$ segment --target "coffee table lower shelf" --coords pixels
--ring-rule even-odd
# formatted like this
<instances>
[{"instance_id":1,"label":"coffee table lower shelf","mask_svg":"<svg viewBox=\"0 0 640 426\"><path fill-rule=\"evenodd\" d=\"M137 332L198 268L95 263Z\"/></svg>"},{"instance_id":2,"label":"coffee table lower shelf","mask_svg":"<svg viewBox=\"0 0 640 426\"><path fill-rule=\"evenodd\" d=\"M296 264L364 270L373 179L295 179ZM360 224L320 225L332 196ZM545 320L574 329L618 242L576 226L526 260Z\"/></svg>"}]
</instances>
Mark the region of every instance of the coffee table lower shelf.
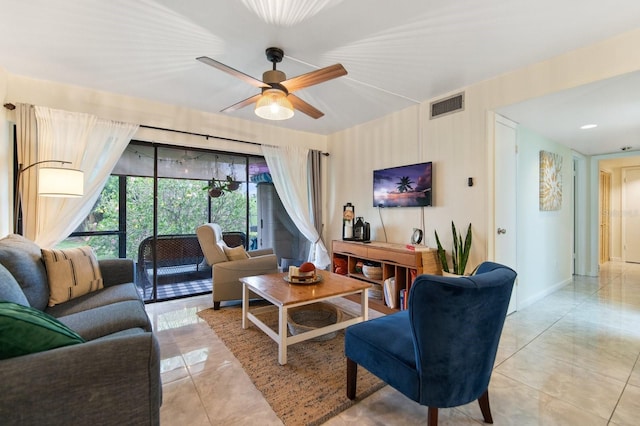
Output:
<instances>
[{"instance_id":1,"label":"coffee table lower shelf","mask_svg":"<svg viewBox=\"0 0 640 426\"><path fill-rule=\"evenodd\" d=\"M247 329L251 322L278 344L278 362L282 365L287 364L287 347L291 345L337 331L368 319L368 284L345 278L322 270L323 278L323 283L317 286L299 287L293 291L289 291L289 285L282 280L282 274L272 274L260 276L241 278L243 288L242 311L242 328ZM288 310L294 308L346 296L355 297L355 301L360 304L360 315L326 326L290 336L288 334ZM274 310L278 310L278 324L276 332L260 319L260 315ZM259 295L273 305L249 309L249 297L250 291Z\"/></svg>"},{"instance_id":2,"label":"coffee table lower shelf","mask_svg":"<svg viewBox=\"0 0 640 426\"><path fill-rule=\"evenodd\" d=\"M273 305L257 308L247 312L247 319L262 331L279 345L279 353L278 360L281 365L286 364L287 360L286 348L291 345L331 333L345 328L349 326L364 321L363 316L358 316L333 324L293 335L289 335L288 330L288 317L287 312L289 307L285 309ZM278 321L278 332L275 331L268 325L260 319L261 314L272 312L277 310L280 311ZM248 322L243 324L244 329L248 328Z\"/></svg>"}]
</instances>

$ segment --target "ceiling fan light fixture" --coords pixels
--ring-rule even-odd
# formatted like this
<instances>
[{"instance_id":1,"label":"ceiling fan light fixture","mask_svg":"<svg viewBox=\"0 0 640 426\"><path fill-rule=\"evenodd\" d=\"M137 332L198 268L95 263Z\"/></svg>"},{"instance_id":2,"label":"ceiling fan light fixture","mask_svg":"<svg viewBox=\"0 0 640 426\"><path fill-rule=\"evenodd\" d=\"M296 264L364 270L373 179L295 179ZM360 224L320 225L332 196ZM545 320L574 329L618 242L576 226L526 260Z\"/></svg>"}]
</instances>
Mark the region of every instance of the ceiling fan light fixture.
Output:
<instances>
[{"instance_id":1,"label":"ceiling fan light fixture","mask_svg":"<svg viewBox=\"0 0 640 426\"><path fill-rule=\"evenodd\" d=\"M288 100L286 95L282 90L276 89L266 89L256 104L255 111L256 115L264 119L271 120L285 120L294 116L294 109L292 103Z\"/></svg>"}]
</instances>

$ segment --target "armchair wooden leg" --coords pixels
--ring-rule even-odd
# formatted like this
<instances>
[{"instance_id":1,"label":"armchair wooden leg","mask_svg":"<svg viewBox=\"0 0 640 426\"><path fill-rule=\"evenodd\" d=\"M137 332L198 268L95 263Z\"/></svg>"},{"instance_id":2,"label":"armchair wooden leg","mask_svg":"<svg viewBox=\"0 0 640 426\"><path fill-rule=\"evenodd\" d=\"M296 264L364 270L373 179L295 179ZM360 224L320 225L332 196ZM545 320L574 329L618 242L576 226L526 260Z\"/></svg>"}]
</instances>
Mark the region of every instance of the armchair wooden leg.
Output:
<instances>
[{"instance_id":1,"label":"armchair wooden leg","mask_svg":"<svg viewBox=\"0 0 640 426\"><path fill-rule=\"evenodd\" d=\"M438 422L438 408L436 407L428 407L428 426L437 426Z\"/></svg>"},{"instance_id":2,"label":"armchair wooden leg","mask_svg":"<svg viewBox=\"0 0 640 426\"><path fill-rule=\"evenodd\" d=\"M488 388L480 397L478 400L483 417L485 423L493 424L493 421L491 413L488 392Z\"/></svg>"},{"instance_id":3,"label":"armchair wooden leg","mask_svg":"<svg viewBox=\"0 0 640 426\"><path fill-rule=\"evenodd\" d=\"M215 310L219 310L220 308L220 303L222 302L218 301L214 301L213 305L213 309Z\"/></svg>"},{"instance_id":4,"label":"armchair wooden leg","mask_svg":"<svg viewBox=\"0 0 640 426\"><path fill-rule=\"evenodd\" d=\"M347 384L346 395L350 400L354 400L356 396L357 374L357 367L358 367L357 363L347 357Z\"/></svg>"}]
</instances>

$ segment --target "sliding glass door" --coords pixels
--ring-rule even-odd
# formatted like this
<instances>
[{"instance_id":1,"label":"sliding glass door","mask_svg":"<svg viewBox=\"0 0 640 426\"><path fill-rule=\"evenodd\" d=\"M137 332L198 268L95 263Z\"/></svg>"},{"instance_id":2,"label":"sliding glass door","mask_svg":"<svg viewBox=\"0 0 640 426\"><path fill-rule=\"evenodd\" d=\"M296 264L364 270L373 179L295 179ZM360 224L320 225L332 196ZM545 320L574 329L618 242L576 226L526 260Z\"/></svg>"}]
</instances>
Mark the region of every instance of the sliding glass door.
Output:
<instances>
[{"instance_id":1,"label":"sliding glass door","mask_svg":"<svg viewBox=\"0 0 640 426\"><path fill-rule=\"evenodd\" d=\"M211 292L211 268L206 263L195 234L197 226L209 222L217 223L222 227L228 246L243 245L249 250L257 248L260 230L257 223L256 190L258 182L270 179L265 161L262 157L132 142L120 159L92 211L85 221L61 246L91 245L99 258L127 257L135 262L136 286L147 302ZM208 191L212 187L222 191Z\"/></svg>"}]
</instances>

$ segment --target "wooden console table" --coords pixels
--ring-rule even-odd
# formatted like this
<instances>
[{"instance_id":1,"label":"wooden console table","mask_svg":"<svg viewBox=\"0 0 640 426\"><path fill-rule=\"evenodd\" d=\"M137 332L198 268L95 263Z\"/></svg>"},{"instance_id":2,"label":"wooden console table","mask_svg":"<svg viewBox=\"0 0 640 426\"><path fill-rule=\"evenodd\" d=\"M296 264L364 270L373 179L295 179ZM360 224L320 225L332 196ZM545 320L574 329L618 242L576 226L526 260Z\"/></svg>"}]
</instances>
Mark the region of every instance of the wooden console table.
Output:
<instances>
[{"instance_id":1,"label":"wooden console table","mask_svg":"<svg viewBox=\"0 0 640 426\"><path fill-rule=\"evenodd\" d=\"M347 276L383 286L384 281L391 277L395 277L396 283L396 300L400 300L399 296L400 290L404 289L408 293L411 285L417 276L423 274L442 274L441 266L437 258L437 249L418 246L410 248L403 244L397 244L373 241L369 243L335 240L332 243L332 270L335 271L335 264L337 259L344 259L347 264ZM382 279L370 279L357 269L356 265L361 262L378 262L382 268ZM400 307L391 308L386 305L383 296L382 300L371 298L369 300L371 308L386 313L396 312Z\"/></svg>"}]
</instances>

